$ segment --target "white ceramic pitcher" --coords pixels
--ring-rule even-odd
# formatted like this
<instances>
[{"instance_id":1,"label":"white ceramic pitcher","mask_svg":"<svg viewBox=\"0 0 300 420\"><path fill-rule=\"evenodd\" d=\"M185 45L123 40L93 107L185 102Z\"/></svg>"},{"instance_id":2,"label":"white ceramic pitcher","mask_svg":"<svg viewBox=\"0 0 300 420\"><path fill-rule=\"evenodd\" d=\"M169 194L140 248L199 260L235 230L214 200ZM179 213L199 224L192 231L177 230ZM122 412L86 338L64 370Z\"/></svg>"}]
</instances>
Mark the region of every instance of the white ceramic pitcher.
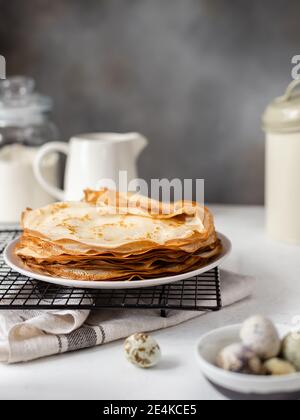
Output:
<instances>
[{"instance_id":1,"label":"white ceramic pitcher","mask_svg":"<svg viewBox=\"0 0 300 420\"><path fill-rule=\"evenodd\" d=\"M119 134L115 133L90 133L76 136L72 138L69 143L57 142L49 143L41 147L34 164L34 170L36 178L45 191L46 191L60 201L82 200L83 192L86 188L97 188L105 186L111 179L118 188L120 171L126 171L128 182L137 178L137 159L148 143L147 139L138 133ZM65 190L62 190L52 185L44 178L42 170L44 159L49 153L59 152L67 155L67 160L65 178Z\"/></svg>"}]
</instances>

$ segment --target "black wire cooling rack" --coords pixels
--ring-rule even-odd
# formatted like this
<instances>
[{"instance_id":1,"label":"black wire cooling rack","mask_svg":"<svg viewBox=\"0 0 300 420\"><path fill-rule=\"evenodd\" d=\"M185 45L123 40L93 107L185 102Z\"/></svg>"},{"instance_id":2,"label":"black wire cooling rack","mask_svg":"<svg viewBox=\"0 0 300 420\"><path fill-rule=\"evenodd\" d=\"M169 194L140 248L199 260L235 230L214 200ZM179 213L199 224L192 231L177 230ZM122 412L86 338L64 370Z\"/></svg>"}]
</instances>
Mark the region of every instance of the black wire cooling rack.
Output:
<instances>
[{"instance_id":1,"label":"black wire cooling rack","mask_svg":"<svg viewBox=\"0 0 300 420\"><path fill-rule=\"evenodd\" d=\"M40 282L12 271L5 263L2 256L5 246L20 235L20 231L14 230L1 230L0 235L0 310L22 310L27 309L34 310L77 309L127 308L142 309L161 309L161 316L166 316L168 310L211 311L216 311L221 309L220 273L218 268L196 277L183 281L163 286L145 288L114 290L96 290L68 288Z\"/></svg>"}]
</instances>

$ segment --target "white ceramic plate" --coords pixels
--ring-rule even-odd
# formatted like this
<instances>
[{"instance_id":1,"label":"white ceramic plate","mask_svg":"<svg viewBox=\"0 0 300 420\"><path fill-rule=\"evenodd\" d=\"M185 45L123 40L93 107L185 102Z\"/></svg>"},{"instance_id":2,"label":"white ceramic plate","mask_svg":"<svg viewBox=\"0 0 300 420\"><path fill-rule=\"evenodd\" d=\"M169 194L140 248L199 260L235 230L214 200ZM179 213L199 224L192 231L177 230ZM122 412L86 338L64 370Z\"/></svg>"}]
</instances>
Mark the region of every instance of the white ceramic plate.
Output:
<instances>
[{"instance_id":1,"label":"white ceramic plate","mask_svg":"<svg viewBox=\"0 0 300 420\"><path fill-rule=\"evenodd\" d=\"M36 273L32 270L25 268L23 262L18 257L14 255L14 249L19 239L15 240L7 246L4 252L4 259L6 264L15 271L23 275L40 281L68 287L91 289L131 289L135 288L159 286L184 280L204 273L213 269L214 268L219 266L226 257L230 254L232 247L230 240L225 236L218 233L218 236L221 240L223 244L223 253L211 263L205 266L200 269L183 274L170 276L161 278L131 281L82 281L66 279L58 277L53 277Z\"/></svg>"}]
</instances>

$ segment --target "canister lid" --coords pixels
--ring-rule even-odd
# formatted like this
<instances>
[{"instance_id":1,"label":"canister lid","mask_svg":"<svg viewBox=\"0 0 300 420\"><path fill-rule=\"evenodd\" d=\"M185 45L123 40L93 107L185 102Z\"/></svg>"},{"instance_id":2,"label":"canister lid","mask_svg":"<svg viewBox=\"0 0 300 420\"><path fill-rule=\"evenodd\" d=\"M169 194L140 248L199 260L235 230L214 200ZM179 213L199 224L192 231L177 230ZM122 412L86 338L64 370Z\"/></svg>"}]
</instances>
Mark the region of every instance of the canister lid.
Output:
<instances>
[{"instance_id":1,"label":"canister lid","mask_svg":"<svg viewBox=\"0 0 300 420\"><path fill-rule=\"evenodd\" d=\"M35 83L33 79L21 76L17 76L6 79L0 82L0 126L21 123L21 125L35 121L38 116L51 110L52 106L52 102L50 98L35 92Z\"/></svg>"},{"instance_id":2,"label":"canister lid","mask_svg":"<svg viewBox=\"0 0 300 420\"><path fill-rule=\"evenodd\" d=\"M285 132L293 132L300 131L300 90L298 93L296 90L300 85L300 80L294 80L288 87L285 94L281 97L277 98L269 105L264 113L262 118L263 124L263 129L268 132L276 132L280 133Z\"/></svg>"}]
</instances>

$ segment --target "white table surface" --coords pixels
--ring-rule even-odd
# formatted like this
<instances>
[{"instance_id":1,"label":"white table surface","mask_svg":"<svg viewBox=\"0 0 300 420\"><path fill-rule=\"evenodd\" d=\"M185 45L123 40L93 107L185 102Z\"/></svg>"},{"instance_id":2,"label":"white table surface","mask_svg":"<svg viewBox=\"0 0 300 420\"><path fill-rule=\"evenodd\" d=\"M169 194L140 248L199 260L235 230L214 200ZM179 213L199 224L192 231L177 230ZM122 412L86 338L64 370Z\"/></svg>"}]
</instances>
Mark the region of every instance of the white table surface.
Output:
<instances>
[{"instance_id":1,"label":"white table surface","mask_svg":"<svg viewBox=\"0 0 300 420\"><path fill-rule=\"evenodd\" d=\"M106 399L110 400L123 399L187 399L206 400L221 399L220 395L208 384L201 374L195 356L195 345L200 335L218 327L241 322L250 315L261 313L271 317L277 322L291 324L293 317L300 315L300 277L299 273L300 247L274 242L267 237L264 231L264 208L254 207L214 206L217 228L232 239L234 250L225 267L242 273L254 275L257 280L256 288L252 298L232 306L219 312L205 315L181 325L154 333L162 348L163 360L155 369L141 370L129 364L123 356L123 342L119 341L93 349L52 357L29 363L9 366L0 365L0 399Z\"/></svg>"}]
</instances>

